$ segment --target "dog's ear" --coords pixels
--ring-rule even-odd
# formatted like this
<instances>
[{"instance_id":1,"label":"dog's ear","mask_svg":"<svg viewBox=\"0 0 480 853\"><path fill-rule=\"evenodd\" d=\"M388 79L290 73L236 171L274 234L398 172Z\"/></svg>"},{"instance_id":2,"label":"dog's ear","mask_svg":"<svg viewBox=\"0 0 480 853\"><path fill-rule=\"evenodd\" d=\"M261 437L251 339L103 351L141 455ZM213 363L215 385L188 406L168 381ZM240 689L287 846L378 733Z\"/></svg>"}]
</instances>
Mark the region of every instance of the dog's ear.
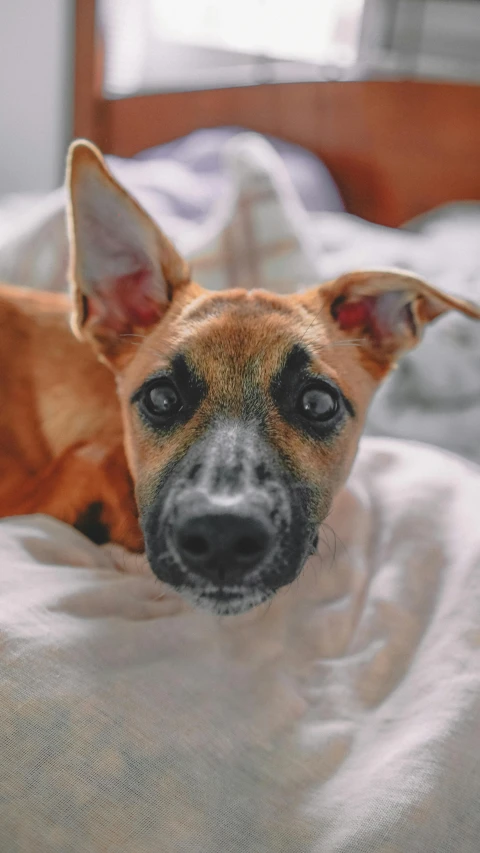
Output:
<instances>
[{"instance_id":1,"label":"dog's ear","mask_svg":"<svg viewBox=\"0 0 480 853\"><path fill-rule=\"evenodd\" d=\"M398 270L373 270L346 274L319 289L323 304L327 304L331 315L337 326L351 338L358 339L374 359L386 366L392 363L404 352L415 346L420 341L425 325L449 310L457 310L474 319L480 320L480 307L459 298L445 294L414 274Z\"/></svg>"},{"instance_id":2,"label":"dog's ear","mask_svg":"<svg viewBox=\"0 0 480 853\"><path fill-rule=\"evenodd\" d=\"M67 164L68 223L70 248L70 279L73 292L72 328L77 336L90 341L104 360L112 364L119 359L130 335L143 333L157 323L167 309L174 289L189 281L189 268L169 241L148 215L111 175L99 151L90 142L79 140L70 145Z\"/></svg>"}]
</instances>

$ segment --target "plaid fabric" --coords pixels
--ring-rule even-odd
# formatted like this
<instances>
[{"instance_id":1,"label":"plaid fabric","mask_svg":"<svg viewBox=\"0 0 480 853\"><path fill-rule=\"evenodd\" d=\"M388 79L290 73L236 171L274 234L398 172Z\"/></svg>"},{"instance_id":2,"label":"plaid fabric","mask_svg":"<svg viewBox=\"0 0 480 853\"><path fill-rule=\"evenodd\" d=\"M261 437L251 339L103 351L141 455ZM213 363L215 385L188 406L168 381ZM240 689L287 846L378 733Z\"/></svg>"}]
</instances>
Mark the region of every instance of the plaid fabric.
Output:
<instances>
[{"instance_id":1,"label":"plaid fabric","mask_svg":"<svg viewBox=\"0 0 480 853\"><path fill-rule=\"evenodd\" d=\"M208 223L202 236L204 241L189 252L195 279L208 288L218 290L235 287L264 289L280 293L294 292L301 285L309 285L319 280L319 271L315 262L313 247L308 244L309 223L307 215L301 206L281 160L268 142L253 134L244 134L230 142L225 151L225 169L229 173L231 192L217 213L212 236L208 238Z\"/></svg>"},{"instance_id":2,"label":"plaid fabric","mask_svg":"<svg viewBox=\"0 0 480 853\"><path fill-rule=\"evenodd\" d=\"M228 178L229 191L206 221L196 226L176 220L160 223L192 264L194 278L207 289L218 290L234 287L261 288L283 293L297 289L298 283L307 285L319 279L312 246L308 246L308 216L302 208L281 158L267 141L255 134L244 133L226 143L224 151L224 165ZM65 222L65 195L61 189L40 202L25 216L17 217L17 227L10 229L0 242L0 279L19 284L51 291L63 291L66 287L68 249ZM129 186L129 190L135 195L135 187Z\"/></svg>"}]
</instances>

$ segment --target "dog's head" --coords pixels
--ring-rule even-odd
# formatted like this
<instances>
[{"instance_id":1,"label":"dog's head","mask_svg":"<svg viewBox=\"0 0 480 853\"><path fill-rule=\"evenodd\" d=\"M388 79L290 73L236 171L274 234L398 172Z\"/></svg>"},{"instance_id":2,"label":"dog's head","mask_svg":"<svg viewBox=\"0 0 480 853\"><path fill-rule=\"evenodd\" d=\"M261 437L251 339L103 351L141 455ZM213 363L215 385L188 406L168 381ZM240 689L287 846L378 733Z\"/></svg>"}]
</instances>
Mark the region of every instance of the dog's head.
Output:
<instances>
[{"instance_id":1,"label":"dog's head","mask_svg":"<svg viewBox=\"0 0 480 853\"><path fill-rule=\"evenodd\" d=\"M266 599L298 575L314 546L319 524L327 517L333 497L350 471L372 393L400 356L418 342L425 324L451 308L480 319L480 309L441 293L413 275L392 271L359 272L344 276L301 295L282 297L259 291L208 292L191 281L188 266L150 218L110 175L97 149L85 142L73 144L69 160L71 266L74 306L72 324L76 335L89 342L115 373L124 424L126 451L132 474L149 563L159 577L200 604L218 612L239 612Z\"/></svg>"}]
</instances>

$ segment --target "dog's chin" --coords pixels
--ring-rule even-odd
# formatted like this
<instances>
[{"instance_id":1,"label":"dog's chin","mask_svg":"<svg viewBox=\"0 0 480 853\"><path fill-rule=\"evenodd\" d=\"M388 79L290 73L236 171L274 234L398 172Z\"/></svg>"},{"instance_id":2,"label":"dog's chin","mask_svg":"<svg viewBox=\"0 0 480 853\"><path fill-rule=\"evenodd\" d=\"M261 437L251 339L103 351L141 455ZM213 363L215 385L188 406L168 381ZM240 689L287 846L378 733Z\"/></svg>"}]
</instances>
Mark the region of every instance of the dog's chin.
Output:
<instances>
[{"instance_id":1,"label":"dog's chin","mask_svg":"<svg viewBox=\"0 0 480 853\"><path fill-rule=\"evenodd\" d=\"M218 584L192 572L184 564L174 548L168 546L168 542L153 543L153 548L146 538L147 554L152 571L160 580L168 585L189 604L198 609L219 615L234 615L244 613L261 605L274 597L278 590L291 584L300 574L306 561L316 548L315 537L312 533L295 553L286 548L279 548L274 561L261 567L236 583L228 583ZM157 556L159 552L163 555L160 561Z\"/></svg>"},{"instance_id":2,"label":"dog's chin","mask_svg":"<svg viewBox=\"0 0 480 853\"><path fill-rule=\"evenodd\" d=\"M189 604L198 609L219 615L234 615L244 613L253 609L272 599L281 588L289 586L301 572L305 561L295 564L294 568L285 566L285 571L281 573L258 572L254 575L237 584L217 584L192 573L176 559L167 572L164 563L161 568L152 568L157 577L173 589Z\"/></svg>"},{"instance_id":3,"label":"dog's chin","mask_svg":"<svg viewBox=\"0 0 480 853\"><path fill-rule=\"evenodd\" d=\"M217 587L213 585L207 587L187 583L177 588L177 592L190 604L199 609L222 616L242 614L262 604L272 598L275 593L275 589L259 588L245 586L225 587Z\"/></svg>"}]
</instances>

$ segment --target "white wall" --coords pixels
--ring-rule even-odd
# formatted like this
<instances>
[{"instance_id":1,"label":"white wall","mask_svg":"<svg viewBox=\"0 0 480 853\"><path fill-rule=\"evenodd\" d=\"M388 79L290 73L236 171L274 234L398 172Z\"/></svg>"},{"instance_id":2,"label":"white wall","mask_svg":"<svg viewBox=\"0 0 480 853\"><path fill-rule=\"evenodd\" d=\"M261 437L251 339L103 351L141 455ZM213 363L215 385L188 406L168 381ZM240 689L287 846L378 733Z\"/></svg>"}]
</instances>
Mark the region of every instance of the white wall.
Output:
<instances>
[{"instance_id":1,"label":"white wall","mask_svg":"<svg viewBox=\"0 0 480 853\"><path fill-rule=\"evenodd\" d=\"M0 0L0 194L21 191L45 191L58 187L62 180L65 152L72 126L73 48L73 0Z\"/></svg>"},{"instance_id":2,"label":"white wall","mask_svg":"<svg viewBox=\"0 0 480 853\"><path fill-rule=\"evenodd\" d=\"M424 30L423 53L441 55L447 58L455 58L466 63L478 63L480 59L480 4L471 0L456 0L456 3L436 2L431 2L427 5Z\"/></svg>"},{"instance_id":3,"label":"white wall","mask_svg":"<svg viewBox=\"0 0 480 853\"><path fill-rule=\"evenodd\" d=\"M447 79L457 77L479 81L480 77L480 3L468 0L402 0L366 0L361 40L361 59L366 60L377 55L384 56L386 51L399 57L418 52L418 58L412 67L418 72L434 70ZM436 63L429 62L429 58L436 59ZM455 74L456 66L461 73Z\"/></svg>"}]
</instances>

